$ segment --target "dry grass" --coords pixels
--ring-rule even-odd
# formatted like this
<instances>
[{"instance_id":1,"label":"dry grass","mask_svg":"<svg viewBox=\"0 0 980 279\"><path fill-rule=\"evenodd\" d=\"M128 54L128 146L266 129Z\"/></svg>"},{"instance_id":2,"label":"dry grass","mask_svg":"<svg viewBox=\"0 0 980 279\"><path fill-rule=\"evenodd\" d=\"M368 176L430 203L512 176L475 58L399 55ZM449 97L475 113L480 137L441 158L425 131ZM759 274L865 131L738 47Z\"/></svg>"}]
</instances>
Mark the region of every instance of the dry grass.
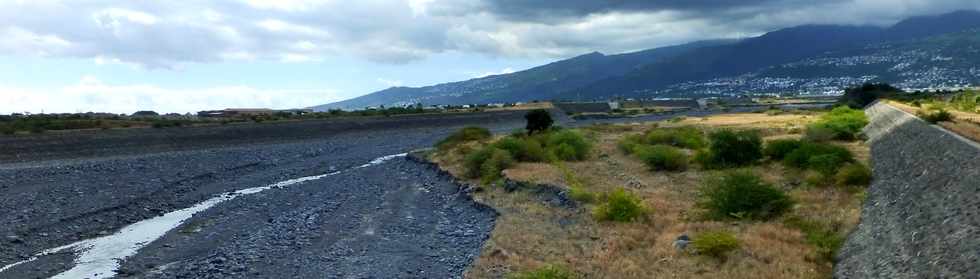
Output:
<instances>
[{"instance_id":1,"label":"dry grass","mask_svg":"<svg viewBox=\"0 0 980 279\"><path fill-rule=\"evenodd\" d=\"M684 172L652 172L640 161L617 150L616 143L625 134L644 131L652 125L613 125L587 129L596 142L596 150L589 161L564 163L589 192L604 193L621 186L640 196L651 211L649 220L636 223L606 223L593 220L590 205L575 209L552 207L521 191L509 193L490 185L473 197L495 208L501 213L491 237L485 244L481 255L466 273L466 278L502 278L511 272L527 270L550 264L566 266L585 278L829 278L832 264L814 257L815 250L800 231L787 227L779 220L767 222L719 222L702 220L695 206L697 189L711 172L693 168ZM788 191L800 203L789 215L824 221L848 231L858 222L860 200L855 192L836 187L818 188L802 187L803 174L776 163L766 163L752 168L766 180ZM695 125L706 129L729 128L762 130L768 138L799 137L790 132L818 117L812 115L729 114L702 118L691 118L675 123L662 123L661 126ZM723 228L736 234L742 246L723 261L691 254L674 248L671 243L681 234L695 236L700 232ZM540 163L523 163L505 171L505 176L516 180L567 186L563 173L553 165ZM459 156L452 154L435 155L435 160L451 172L458 173ZM868 150L861 142L846 144L860 160L867 160Z\"/></svg>"},{"instance_id":2,"label":"dry grass","mask_svg":"<svg viewBox=\"0 0 980 279\"><path fill-rule=\"evenodd\" d=\"M965 137L977 142L980 142L980 114L966 112L955 110L948 111L953 114L955 118L952 122L941 122L939 125L950 131L954 132ZM916 115L922 108L912 106L902 103L894 101L888 101L889 104L909 113Z\"/></svg>"}]
</instances>

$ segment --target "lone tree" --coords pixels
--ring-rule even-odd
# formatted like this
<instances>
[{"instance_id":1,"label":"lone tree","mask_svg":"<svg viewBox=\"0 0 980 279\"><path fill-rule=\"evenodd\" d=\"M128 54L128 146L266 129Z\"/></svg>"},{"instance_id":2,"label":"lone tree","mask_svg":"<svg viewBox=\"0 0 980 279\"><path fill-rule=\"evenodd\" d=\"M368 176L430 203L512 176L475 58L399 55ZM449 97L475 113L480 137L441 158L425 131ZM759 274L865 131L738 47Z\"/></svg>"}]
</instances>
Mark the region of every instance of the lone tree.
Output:
<instances>
[{"instance_id":1,"label":"lone tree","mask_svg":"<svg viewBox=\"0 0 980 279\"><path fill-rule=\"evenodd\" d=\"M896 88L886 83L867 83L859 87L850 88L846 90L844 95L839 98L838 103L841 105L846 105L855 109L861 109L878 99L892 96L898 93L904 93L901 89Z\"/></svg>"},{"instance_id":2,"label":"lone tree","mask_svg":"<svg viewBox=\"0 0 980 279\"><path fill-rule=\"evenodd\" d=\"M550 115L549 111L542 109L536 109L529 112L524 116L527 121L526 128L529 134L531 134L549 129L553 125L553 120Z\"/></svg>"}]
</instances>

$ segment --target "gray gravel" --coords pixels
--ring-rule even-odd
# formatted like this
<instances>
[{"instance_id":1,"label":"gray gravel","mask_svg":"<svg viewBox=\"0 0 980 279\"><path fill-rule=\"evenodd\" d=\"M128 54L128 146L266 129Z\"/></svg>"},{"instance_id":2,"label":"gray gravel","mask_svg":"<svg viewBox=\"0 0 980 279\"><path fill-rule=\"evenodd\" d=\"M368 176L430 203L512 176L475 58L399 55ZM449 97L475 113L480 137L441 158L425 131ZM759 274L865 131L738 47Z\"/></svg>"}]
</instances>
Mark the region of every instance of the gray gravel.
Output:
<instances>
[{"instance_id":1,"label":"gray gravel","mask_svg":"<svg viewBox=\"0 0 980 279\"><path fill-rule=\"evenodd\" d=\"M364 123L343 123L344 129L331 128L326 122L262 125L254 127L223 127L214 131L191 127L184 136L179 130L146 130L148 134L126 135L140 131L109 131L104 134L44 135L36 142L20 137L0 139L0 150L15 150L0 157L0 253L0 267L26 259L40 251L115 232L124 226L192 205L219 194L295 178L348 169L378 157L429 146L463 125L482 125L500 133L523 127L523 112L450 116L446 119L427 117L372 120ZM120 277L170 278L233 277L247 278L451 278L460 276L492 229L494 212L472 202L451 179L422 163L401 159L306 183L241 197L200 213L121 263ZM74 266L72 253L59 253L0 272L0 278L37 278L59 273ZM593 123L570 123L562 116L557 124L575 126Z\"/></svg>"}]
</instances>

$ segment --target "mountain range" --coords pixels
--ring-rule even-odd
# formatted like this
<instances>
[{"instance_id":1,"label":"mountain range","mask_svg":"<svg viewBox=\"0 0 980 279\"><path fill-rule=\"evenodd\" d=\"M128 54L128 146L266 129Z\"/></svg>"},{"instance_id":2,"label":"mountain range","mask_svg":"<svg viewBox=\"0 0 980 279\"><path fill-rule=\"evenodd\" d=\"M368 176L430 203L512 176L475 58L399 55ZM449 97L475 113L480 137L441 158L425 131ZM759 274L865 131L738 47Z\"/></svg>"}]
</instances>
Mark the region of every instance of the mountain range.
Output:
<instances>
[{"instance_id":1,"label":"mountain range","mask_svg":"<svg viewBox=\"0 0 980 279\"><path fill-rule=\"evenodd\" d=\"M888 82L904 88L950 87L980 84L980 23L980 11L958 11L947 14L909 18L890 26L807 25L778 30L756 37L737 40L710 40L621 54L609 55L595 52L512 73L422 87L394 87L344 101L314 107L315 110L340 109L358 109L371 106L397 106L421 103L426 105L525 102L535 100L604 100L612 98L647 98L725 96L754 93L834 94L847 87L866 82Z\"/></svg>"}]
</instances>

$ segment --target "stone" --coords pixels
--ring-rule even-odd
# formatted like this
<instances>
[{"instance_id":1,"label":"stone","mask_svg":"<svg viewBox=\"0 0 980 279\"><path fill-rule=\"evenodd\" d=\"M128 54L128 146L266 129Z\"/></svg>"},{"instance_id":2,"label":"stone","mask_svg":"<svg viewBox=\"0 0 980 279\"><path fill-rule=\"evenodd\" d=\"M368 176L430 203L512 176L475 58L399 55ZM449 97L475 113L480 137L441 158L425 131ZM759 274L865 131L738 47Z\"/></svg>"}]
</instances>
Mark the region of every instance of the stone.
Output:
<instances>
[{"instance_id":1,"label":"stone","mask_svg":"<svg viewBox=\"0 0 980 279\"><path fill-rule=\"evenodd\" d=\"M690 242L690 238L685 234L681 234L683 235L678 236L674 242L673 241L673 246L677 249L682 251L686 249L687 246Z\"/></svg>"}]
</instances>

